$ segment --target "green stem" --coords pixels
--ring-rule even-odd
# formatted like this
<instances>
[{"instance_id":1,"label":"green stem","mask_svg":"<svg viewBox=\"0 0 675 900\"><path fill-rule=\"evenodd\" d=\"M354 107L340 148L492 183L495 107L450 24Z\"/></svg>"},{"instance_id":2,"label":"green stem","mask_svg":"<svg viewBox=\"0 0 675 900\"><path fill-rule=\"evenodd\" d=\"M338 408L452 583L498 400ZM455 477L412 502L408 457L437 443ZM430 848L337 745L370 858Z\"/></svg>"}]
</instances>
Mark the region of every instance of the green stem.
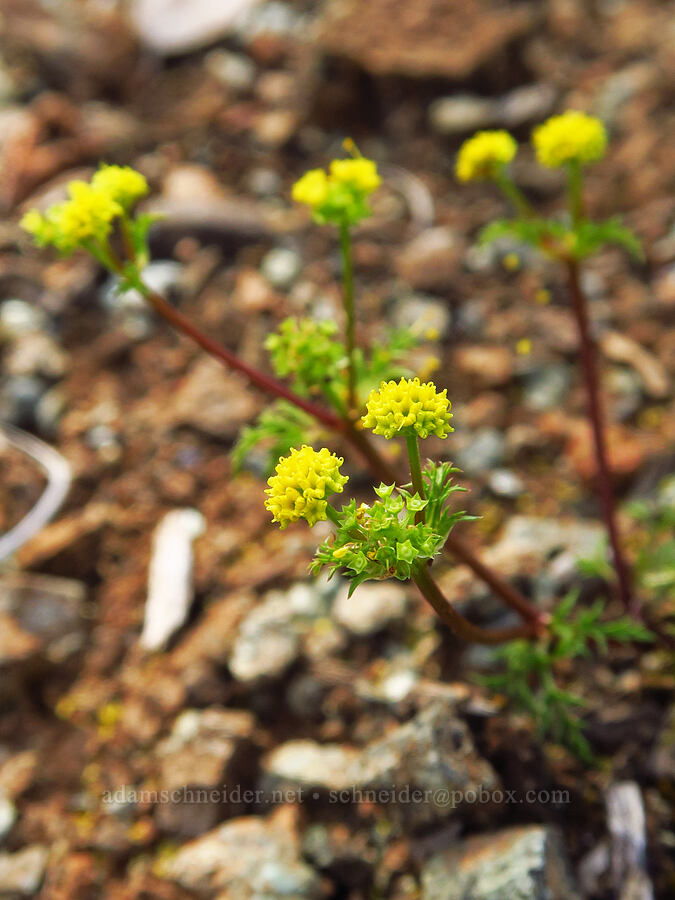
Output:
<instances>
[{"instance_id":1,"label":"green stem","mask_svg":"<svg viewBox=\"0 0 675 900\"><path fill-rule=\"evenodd\" d=\"M355 411L357 403L356 399L355 320L354 287L353 271L352 248L351 236L349 226L345 221L340 224L340 247L342 267L343 287L343 297L346 319L346 330L345 334L348 357L348 408Z\"/></svg>"},{"instance_id":2,"label":"green stem","mask_svg":"<svg viewBox=\"0 0 675 900\"><path fill-rule=\"evenodd\" d=\"M585 216L583 193L583 182L581 166L578 161L571 161L567 167L568 178L567 189L569 211L574 225L578 226Z\"/></svg>"},{"instance_id":3,"label":"green stem","mask_svg":"<svg viewBox=\"0 0 675 900\"><path fill-rule=\"evenodd\" d=\"M524 218L529 218L534 215L534 211L526 197L506 172L503 169L496 178L497 184L507 198L513 205L519 215Z\"/></svg>"},{"instance_id":4,"label":"green stem","mask_svg":"<svg viewBox=\"0 0 675 900\"><path fill-rule=\"evenodd\" d=\"M425 499L425 492L421 466L418 436L414 432L405 434L406 445L408 453L413 489L418 493L421 499Z\"/></svg>"}]
</instances>

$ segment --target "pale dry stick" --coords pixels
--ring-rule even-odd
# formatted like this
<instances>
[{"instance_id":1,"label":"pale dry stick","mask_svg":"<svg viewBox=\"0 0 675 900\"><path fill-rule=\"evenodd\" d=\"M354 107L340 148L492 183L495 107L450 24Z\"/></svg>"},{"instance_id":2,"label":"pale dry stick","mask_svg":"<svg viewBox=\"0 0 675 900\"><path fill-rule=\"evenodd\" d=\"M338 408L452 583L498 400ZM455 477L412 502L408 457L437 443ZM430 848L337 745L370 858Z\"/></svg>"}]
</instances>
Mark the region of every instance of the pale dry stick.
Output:
<instances>
[{"instance_id":1,"label":"pale dry stick","mask_svg":"<svg viewBox=\"0 0 675 900\"><path fill-rule=\"evenodd\" d=\"M71 470L67 461L55 450L35 437L8 423L0 423L0 429L8 443L35 461L45 471L47 478L47 486L35 505L25 517L18 522L16 526L0 537L0 562L11 556L46 525L58 511L66 497L71 483Z\"/></svg>"}]
</instances>

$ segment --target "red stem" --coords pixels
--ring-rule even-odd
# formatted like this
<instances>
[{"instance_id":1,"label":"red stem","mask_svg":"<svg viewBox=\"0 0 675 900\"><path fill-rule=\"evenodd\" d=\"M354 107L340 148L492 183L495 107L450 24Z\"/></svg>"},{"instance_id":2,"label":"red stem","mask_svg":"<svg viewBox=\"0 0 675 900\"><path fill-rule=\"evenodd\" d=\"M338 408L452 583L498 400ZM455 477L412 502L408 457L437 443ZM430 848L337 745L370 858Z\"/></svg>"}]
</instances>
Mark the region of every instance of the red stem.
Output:
<instances>
[{"instance_id":1,"label":"red stem","mask_svg":"<svg viewBox=\"0 0 675 900\"><path fill-rule=\"evenodd\" d=\"M503 643L517 639L530 639L537 636L543 629L543 623L527 622L521 625L508 628L494 629L484 629L471 623L460 614L445 597L436 583L425 568L420 566L413 575L413 579L421 593L428 601L441 620L445 624L459 637L470 642L490 645Z\"/></svg>"},{"instance_id":2,"label":"red stem","mask_svg":"<svg viewBox=\"0 0 675 900\"><path fill-rule=\"evenodd\" d=\"M170 323L179 331L185 334L212 356L227 366L244 374L252 383L265 392L287 400L313 417L330 429L343 433L345 429L344 421L329 411L301 397L291 390L282 382L260 371L246 363L226 347L213 340L199 329L184 315L155 292L150 291L145 294L146 298L156 312Z\"/></svg>"},{"instance_id":3,"label":"red stem","mask_svg":"<svg viewBox=\"0 0 675 900\"><path fill-rule=\"evenodd\" d=\"M570 292L579 334L581 360L588 401L588 409L592 427L597 471L597 484L605 522L612 550L620 598L625 608L634 615L638 613L638 606L632 597L630 573L622 552L616 517L616 507L609 464L600 394L597 361L597 349L590 330L586 298L581 286L578 262L568 259L567 266Z\"/></svg>"}]
</instances>

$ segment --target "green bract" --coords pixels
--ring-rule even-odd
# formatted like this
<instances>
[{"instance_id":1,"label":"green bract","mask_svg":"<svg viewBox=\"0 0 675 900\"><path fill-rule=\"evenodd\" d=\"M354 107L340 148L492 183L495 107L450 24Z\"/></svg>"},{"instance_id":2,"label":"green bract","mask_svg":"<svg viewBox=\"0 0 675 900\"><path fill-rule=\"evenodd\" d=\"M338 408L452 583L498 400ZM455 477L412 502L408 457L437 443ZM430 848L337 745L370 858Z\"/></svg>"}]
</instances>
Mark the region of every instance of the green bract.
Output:
<instances>
[{"instance_id":1,"label":"green bract","mask_svg":"<svg viewBox=\"0 0 675 900\"><path fill-rule=\"evenodd\" d=\"M429 525L415 522L416 515L426 507L426 501L402 488L382 484L375 490L380 499L369 506L363 503L358 508L354 499L338 513L339 523L335 536L327 539L318 548L312 568L316 574L324 565L329 567L331 576L342 567L351 579L350 593L363 581L393 578L404 580L410 579L415 561L432 559L442 548L443 540Z\"/></svg>"},{"instance_id":2,"label":"green bract","mask_svg":"<svg viewBox=\"0 0 675 900\"><path fill-rule=\"evenodd\" d=\"M324 541L318 549L311 569L315 572L328 565L331 575L342 568L351 580L350 593L365 580L380 580L392 577L402 581L411 578L416 564L433 559L443 547L452 528L456 522L473 518L460 511L450 512L446 505L451 494L464 489L452 483L452 473L459 471L446 462L436 465L430 462L424 473L427 500L402 488L383 484L374 489L379 499L371 505L361 504L358 508L354 499L337 514L338 522L336 535Z\"/></svg>"}]
</instances>

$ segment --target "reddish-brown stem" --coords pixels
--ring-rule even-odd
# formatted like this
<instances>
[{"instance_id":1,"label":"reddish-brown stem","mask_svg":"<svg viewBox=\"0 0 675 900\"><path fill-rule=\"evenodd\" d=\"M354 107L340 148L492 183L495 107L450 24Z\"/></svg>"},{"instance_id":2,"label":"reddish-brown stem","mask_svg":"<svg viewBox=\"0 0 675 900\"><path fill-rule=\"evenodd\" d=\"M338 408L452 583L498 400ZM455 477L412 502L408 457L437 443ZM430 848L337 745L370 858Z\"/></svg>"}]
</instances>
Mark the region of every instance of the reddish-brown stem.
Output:
<instances>
[{"instance_id":1,"label":"reddish-brown stem","mask_svg":"<svg viewBox=\"0 0 675 900\"><path fill-rule=\"evenodd\" d=\"M494 645L517 639L530 639L537 636L543 629L543 624L530 621L521 625L507 628L495 629L484 629L471 623L460 614L446 598L425 567L419 566L415 571L413 579L419 590L432 607L441 620L445 624L459 637L469 642Z\"/></svg>"},{"instance_id":2,"label":"reddish-brown stem","mask_svg":"<svg viewBox=\"0 0 675 900\"><path fill-rule=\"evenodd\" d=\"M200 330L184 315L159 295L145 288L144 295L155 311L179 331L191 339L209 354L231 368L242 373L255 385L265 392L287 400L308 413L328 428L344 436L362 456L374 476L390 484L400 481L393 467L380 454L365 434L349 420L341 418L295 394L281 382L247 364L231 351L218 343ZM490 568L484 565L459 538L451 533L444 548L467 565L509 606L519 613L529 624L530 631L543 627L548 618L530 604L516 589ZM438 591L442 600L436 599L441 606L450 604Z\"/></svg>"},{"instance_id":3,"label":"reddish-brown stem","mask_svg":"<svg viewBox=\"0 0 675 900\"><path fill-rule=\"evenodd\" d=\"M625 608L633 614L638 612L637 604L633 601L629 570L622 552L616 518L616 509L607 451L602 408L600 400L596 345L591 333L588 315L587 300L581 285L579 267L576 261L568 260L566 264L572 305L578 328L580 354L588 401L588 409L592 428L597 471L597 485L605 522L610 541L617 578L620 597Z\"/></svg>"},{"instance_id":4,"label":"reddish-brown stem","mask_svg":"<svg viewBox=\"0 0 675 900\"><path fill-rule=\"evenodd\" d=\"M301 397L288 388L285 384L249 365L226 347L215 341L199 329L184 315L172 306L163 298L154 292L149 291L144 295L155 311L178 330L190 338L212 356L231 368L242 373L256 386L265 392L286 400L308 413L328 428L343 433L345 428L344 421L333 413Z\"/></svg>"}]
</instances>

